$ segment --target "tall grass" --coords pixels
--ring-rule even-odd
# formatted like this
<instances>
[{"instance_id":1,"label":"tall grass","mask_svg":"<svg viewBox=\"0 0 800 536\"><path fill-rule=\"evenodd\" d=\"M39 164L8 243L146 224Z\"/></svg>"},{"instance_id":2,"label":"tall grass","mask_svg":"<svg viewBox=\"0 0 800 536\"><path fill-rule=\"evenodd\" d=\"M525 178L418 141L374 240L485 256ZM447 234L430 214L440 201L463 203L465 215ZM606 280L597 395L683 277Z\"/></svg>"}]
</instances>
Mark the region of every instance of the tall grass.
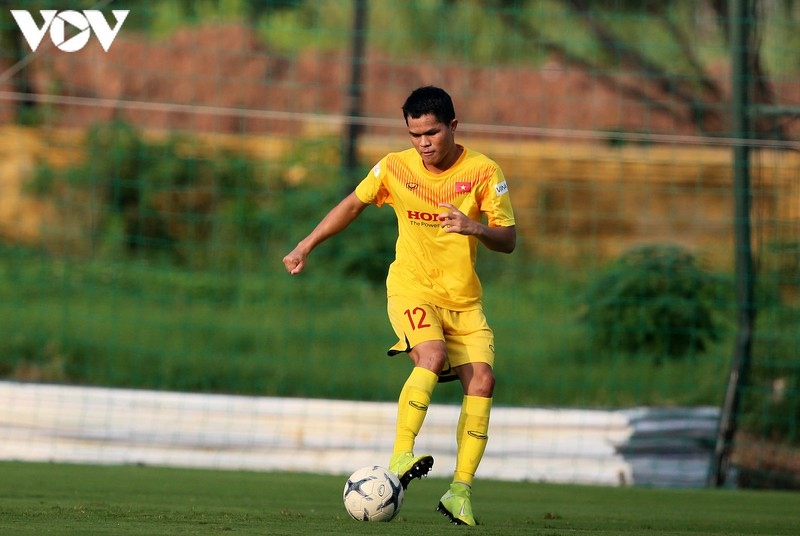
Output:
<instances>
[{"instance_id":1,"label":"tall grass","mask_svg":"<svg viewBox=\"0 0 800 536\"><path fill-rule=\"evenodd\" d=\"M250 394L374 400L393 400L410 364L406 358L385 356L395 337L386 318L384 288L359 279L329 278L321 266L297 277L289 277L276 257L262 273L227 274L184 270L134 262L118 263L58 258L27 250L6 247L0 259L0 335L0 374L7 378L125 387ZM596 407L628 407L633 405L716 404L721 398L727 369L726 340L703 356L654 365L651 358L613 355L595 350L577 319L575 296L585 275L544 268L535 272L526 283L500 278L486 283L485 310L496 333L498 387L496 397L497 404ZM460 401L460 390L451 384L441 386L435 395L439 401Z\"/></svg>"}]
</instances>

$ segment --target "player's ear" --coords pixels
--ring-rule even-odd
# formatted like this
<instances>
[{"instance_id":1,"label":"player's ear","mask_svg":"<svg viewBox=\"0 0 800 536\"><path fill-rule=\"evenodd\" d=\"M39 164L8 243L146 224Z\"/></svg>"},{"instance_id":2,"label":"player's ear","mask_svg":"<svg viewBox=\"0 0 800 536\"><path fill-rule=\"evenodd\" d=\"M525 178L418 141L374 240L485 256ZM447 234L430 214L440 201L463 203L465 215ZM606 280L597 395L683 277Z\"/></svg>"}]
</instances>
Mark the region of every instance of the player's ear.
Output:
<instances>
[{"instance_id":1,"label":"player's ear","mask_svg":"<svg viewBox=\"0 0 800 536\"><path fill-rule=\"evenodd\" d=\"M451 132L455 132L458 124L458 121L455 117L452 121L451 119L450 126Z\"/></svg>"}]
</instances>

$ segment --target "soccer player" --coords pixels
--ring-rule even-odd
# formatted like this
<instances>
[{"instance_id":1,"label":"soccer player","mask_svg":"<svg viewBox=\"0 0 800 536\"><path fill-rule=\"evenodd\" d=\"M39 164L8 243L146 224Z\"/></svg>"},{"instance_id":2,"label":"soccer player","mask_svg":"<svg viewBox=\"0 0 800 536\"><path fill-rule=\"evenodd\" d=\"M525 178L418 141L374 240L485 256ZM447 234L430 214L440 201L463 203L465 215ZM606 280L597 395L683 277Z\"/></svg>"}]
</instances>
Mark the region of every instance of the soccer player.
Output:
<instances>
[{"instance_id":1,"label":"soccer player","mask_svg":"<svg viewBox=\"0 0 800 536\"><path fill-rule=\"evenodd\" d=\"M407 352L414 366L399 395L395 442L389 468L398 475L405 489L412 479L425 477L434 465L432 455L414 455L415 440L422 427L434 388L439 382L459 380L464 394L457 430L457 455L453 481L436 508L456 524L476 526L471 503L472 482L486 446L495 379L493 374L494 354L493 334L482 309L482 287L474 268L478 243L495 252L512 253L516 244L515 222L506 181L500 167L488 157L454 142L458 123L450 96L441 88L430 86L416 88L401 107L413 148L385 155L353 191L333 208L282 261L290 274L301 273L312 250L326 239L344 230L369 205L392 205L399 224L395 260L390 265L387 278L388 316L399 341L389 350L389 356Z\"/></svg>"}]
</instances>

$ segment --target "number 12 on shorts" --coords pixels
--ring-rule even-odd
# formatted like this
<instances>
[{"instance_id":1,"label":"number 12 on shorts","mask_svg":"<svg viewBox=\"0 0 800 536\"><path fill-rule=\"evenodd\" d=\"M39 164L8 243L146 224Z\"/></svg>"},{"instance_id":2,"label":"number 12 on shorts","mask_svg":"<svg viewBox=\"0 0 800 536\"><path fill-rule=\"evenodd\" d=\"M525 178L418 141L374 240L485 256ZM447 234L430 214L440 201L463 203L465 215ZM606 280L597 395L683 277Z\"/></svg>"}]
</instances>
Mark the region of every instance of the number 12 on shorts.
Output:
<instances>
[{"instance_id":1,"label":"number 12 on shorts","mask_svg":"<svg viewBox=\"0 0 800 536\"><path fill-rule=\"evenodd\" d=\"M417 307L412 310L407 308L404 312L408 319L411 326L413 330L431 327L431 324L426 322L427 312L422 307Z\"/></svg>"}]
</instances>

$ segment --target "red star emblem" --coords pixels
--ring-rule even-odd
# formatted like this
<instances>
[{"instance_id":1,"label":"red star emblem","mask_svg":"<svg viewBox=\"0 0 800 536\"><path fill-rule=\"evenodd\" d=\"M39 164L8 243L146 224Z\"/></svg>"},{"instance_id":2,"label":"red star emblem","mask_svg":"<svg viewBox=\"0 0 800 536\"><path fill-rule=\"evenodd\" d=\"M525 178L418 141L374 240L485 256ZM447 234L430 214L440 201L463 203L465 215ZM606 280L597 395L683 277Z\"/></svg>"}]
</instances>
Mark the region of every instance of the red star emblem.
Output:
<instances>
[{"instance_id":1,"label":"red star emblem","mask_svg":"<svg viewBox=\"0 0 800 536\"><path fill-rule=\"evenodd\" d=\"M455 189L456 193L466 193L471 191L471 183L469 182L456 182Z\"/></svg>"}]
</instances>

